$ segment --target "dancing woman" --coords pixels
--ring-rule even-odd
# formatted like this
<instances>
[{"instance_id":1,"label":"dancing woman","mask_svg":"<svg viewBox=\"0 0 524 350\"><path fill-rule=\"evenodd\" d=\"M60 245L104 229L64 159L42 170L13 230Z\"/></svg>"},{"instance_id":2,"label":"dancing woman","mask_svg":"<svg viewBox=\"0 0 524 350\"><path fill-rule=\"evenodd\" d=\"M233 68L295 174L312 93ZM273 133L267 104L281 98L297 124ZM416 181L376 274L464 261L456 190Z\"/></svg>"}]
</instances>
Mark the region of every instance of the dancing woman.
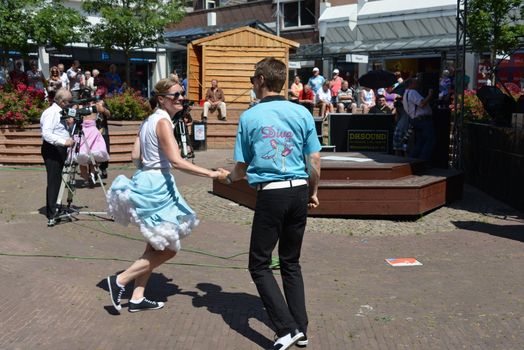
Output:
<instances>
[{"instance_id":1,"label":"dancing woman","mask_svg":"<svg viewBox=\"0 0 524 350\"><path fill-rule=\"evenodd\" d=\"M122 273L107 277L112 304L118 312L121 308L120 301L125 286L134 279L134 289L129 305L130 312L163 308L164 303L149 300L144 297L144 291L152 270L175 256L180 249L180 240L189 234L198 223L195 212L190 208L178 191L171 171L172 167L194 175L224 180L228 173L224 170L213 171L198 166L186 161L181 157L179 149L173 135L172 117L183 108L182 86L175 80L167 78L159 81L154 88L155 95L152 101L152 107L159 107L143 122L133 147L132 158L139 168L130 180L121 174L114 181L107 195L109 207L108 212L119 223L125 225L132 223L138 225L147 243L144 254Z\"/></svg>"}]
</instances>

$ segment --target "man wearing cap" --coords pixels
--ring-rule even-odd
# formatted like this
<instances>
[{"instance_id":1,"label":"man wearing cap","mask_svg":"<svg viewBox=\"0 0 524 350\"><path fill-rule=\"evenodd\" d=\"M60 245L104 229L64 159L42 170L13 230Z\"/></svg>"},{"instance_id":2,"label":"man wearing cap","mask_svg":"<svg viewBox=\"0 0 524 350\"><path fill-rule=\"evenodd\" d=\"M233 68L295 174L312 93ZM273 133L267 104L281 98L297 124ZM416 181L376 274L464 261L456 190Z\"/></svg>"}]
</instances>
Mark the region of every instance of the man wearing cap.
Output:
<instances>
[{"instance_id":1,"label":"man wearing cap","mask_svg":"<svg viewBox=\"0 0 524 350\"><path fill-rule=\"evenodd\" d=\"M338 92L341 88L342 83L343 79L339 76L339 70L335 68L333 71L333 76L331 80L330 81L330 87L329 85L332 94L332 98L331 101L333 105L336 105L337 101Z\"/></svg>"},{"instance_id":2,"label":"man wearing cap","mask_svg":"<svg viewBox=\"0 0 524 350\"><path fill-rule=\"evenodd\" d=\"M324 77L319 73L319 69L318 67L314 67L312 73L313 71L313 76L309 78L308 83L308 84L312 89L315 94L316 95L322 87L325 81L326 81Z\"/></svg>"}]
</instances>

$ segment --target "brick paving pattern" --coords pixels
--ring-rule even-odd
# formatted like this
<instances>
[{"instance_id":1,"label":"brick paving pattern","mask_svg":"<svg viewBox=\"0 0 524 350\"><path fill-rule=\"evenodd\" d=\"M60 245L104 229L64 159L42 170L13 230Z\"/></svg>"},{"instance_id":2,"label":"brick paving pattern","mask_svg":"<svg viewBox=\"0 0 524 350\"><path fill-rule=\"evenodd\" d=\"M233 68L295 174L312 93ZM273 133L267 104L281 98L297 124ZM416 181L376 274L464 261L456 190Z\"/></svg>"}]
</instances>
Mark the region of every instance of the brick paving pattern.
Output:
<instances>
[{"instance_id":1,"label":"brick paving pattern","mask_svg":"<svg viewBox=\"0 0 524 350\"><path fill-rule=\"evenodd\" d=\"M45 217L37 213L45 202L45 172L41 169L0 168L0 237L2 241L0 259L0 349L262 349L270 346L274 335L246 267L252 211L211 194L211 181L175 172L180 190L202 219L201 225L183 243L184 251L154 272L146 294L154 300L166 301L165 309L134 314L126 312L127 293L121 315L112 313L104 279L107 275L120 271L141 254L144 246L136 227L125 228L100 218L81 215L77 221L47 229ZM310 218L308 224L302 258L310 323L308 335L312 349L522 349L524 342L524 249L524 215L466 185L464 199L413 221L398 221L373 219ZM75 204L89 206L83 210L105 211L105 202L101 189L78 189ZM197 153L196 163L211 167L227 164L231 151L214 150ZM424 266L392 269L383 260L390 257L416 257ZM132 169L112 166L109 179L120 173L132 175Z\"/></svg>"}]
</instances>

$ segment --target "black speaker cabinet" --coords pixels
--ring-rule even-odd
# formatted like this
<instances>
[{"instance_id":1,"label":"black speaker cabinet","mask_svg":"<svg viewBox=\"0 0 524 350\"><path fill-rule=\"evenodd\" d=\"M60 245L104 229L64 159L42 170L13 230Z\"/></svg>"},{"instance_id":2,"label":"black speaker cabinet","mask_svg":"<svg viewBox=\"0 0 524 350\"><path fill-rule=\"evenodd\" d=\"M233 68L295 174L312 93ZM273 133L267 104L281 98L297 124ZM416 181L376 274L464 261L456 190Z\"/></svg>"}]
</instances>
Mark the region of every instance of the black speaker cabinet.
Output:
<instances>
[{"instance_id":1,"label":"black speaker cabinet","mask_svg":"<svg viewBox=\"0 0 524 350\"><path fill-rule=\"evenodd\" d=\"M329 144L336 146L336 152L369 152L392 153L392 141L394 129L394 116L381 114L358 114L334 113L329 115Z\"/></svg>"}]
</instances>

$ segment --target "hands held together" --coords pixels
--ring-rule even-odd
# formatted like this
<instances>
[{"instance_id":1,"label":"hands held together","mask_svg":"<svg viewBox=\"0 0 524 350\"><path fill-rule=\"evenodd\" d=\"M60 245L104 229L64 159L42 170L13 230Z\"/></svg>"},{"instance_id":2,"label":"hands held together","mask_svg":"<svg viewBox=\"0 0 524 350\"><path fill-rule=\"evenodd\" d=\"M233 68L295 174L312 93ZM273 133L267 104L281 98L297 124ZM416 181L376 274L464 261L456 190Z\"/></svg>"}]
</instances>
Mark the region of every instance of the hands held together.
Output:
<instances>
[{"instance_id":1,"label":"hands held together","mask_svg":"<svg viewBox=\"0 0 524 350\"><path fill-rule=\"evenodd\" d=\"M218 168L217 170L213 170L211 173L211 178L219 180L222 183L226 184L230 184L231 183L231 179L229 177L230 173L231 172L223 168Z\"/></svg>"}]
</instances>

